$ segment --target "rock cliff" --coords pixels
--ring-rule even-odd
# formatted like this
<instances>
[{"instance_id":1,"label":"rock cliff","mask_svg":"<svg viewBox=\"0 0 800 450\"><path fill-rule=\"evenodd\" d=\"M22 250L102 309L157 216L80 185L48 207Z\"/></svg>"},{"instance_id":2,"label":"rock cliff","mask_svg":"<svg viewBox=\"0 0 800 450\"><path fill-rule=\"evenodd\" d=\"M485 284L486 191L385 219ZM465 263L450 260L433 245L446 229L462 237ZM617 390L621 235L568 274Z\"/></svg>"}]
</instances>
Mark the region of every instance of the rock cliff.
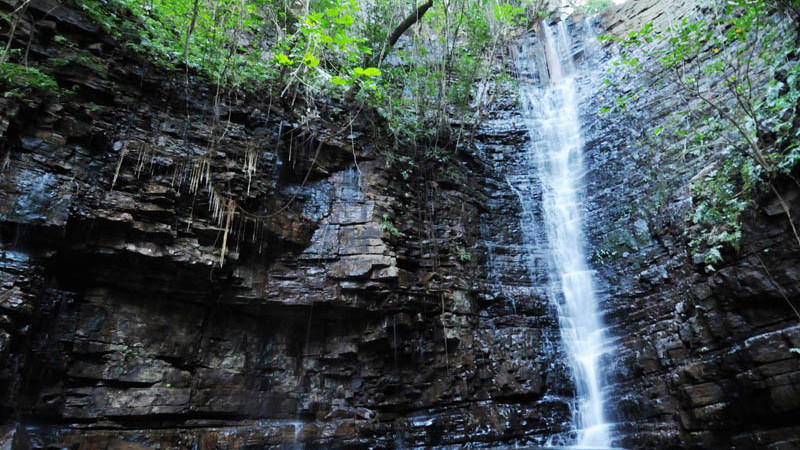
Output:
<instances>
[{"instance_id":1,"label":"rock cliff","mask_svg":"<svg viewBox=\"0 0 800 450\"><path fill-rule=\"evenodd\" d=\"M495 85L484 122L459 145L397 144L383 132L379 115L330 102L280 98L269 89L256 93L217 89L194 75L161 70L124 48L78 10L53 0L35 0L20 29L32 61L66 60L49 68L68 96L43 95L1 98L0 280L0 442L22 448L400 448L404 447L542 445L550 436L569 432L573 385L560 340L556 312L543 287L548 281L543 255L524 247L526 217L536 222L542 211L522 209L519 195L540 196L541 191L515 192L509 179L532 176L520 171L521 150L531 141L516 104L514 86ZM600 78L581 82L590 99L583 106L589 249L602 286L602 307L617 350L605 359L610 415L617 424L616 443L626 448L792 448L800 446L800 356L788 349L800 347L800 325L790 306L800 300L800 252L790 244L788 224L772 196L763 193L747 217L741 249L711 273L691 257L686 229L692 205L691 179L705 163L655 146L645 135L682 101L671 85L642 78L644 93L626 114L599 117ZM695 10L695 3L647 1L628 2L593 22L569 19L577 64L610 68L615 49L593 45L595 33L624 34L646 22L664 23ZM800 197L795 183L784 179L778 187L800 218Z\"/></svg>"},{"instance_id":2,"label":"rock cliff","mask_svg":"<svg viewBox=\"0 0 800 450\"><path fill-rule=\"evenodd\" d=\"M529 295L535 288L520 261L516 205L496 199L507 195L475 154L423 145L400 147L390 155L376 115L330 104L314 105L320 115L300 118L291 111L304 110L266 92L255 94L215 89L193 75L160 70L125 49L76 10L54 1L36 1L21 28L32 32L30 58L43 64L55 56L79 54L51 70L55 79L73 95L1 99L4 163L0 201L2 233L0 354L5 441L24 447L139 448L384 447L509 442L536 443L569 425L567 402L547 396L559 382L569 396L568 375L551 370L558 333L554 313L544 298ZM488 244L496 258L486 258Z\"/></svg>"},{"instance_id":3,"label":"rock cliff","mask_svg":"<svg viewBox=\"0 0 800 450\"><path fill-rule=\"evenodd\" d=\"M701 259L692 257L689 241L694 199L692 184L710 161L654 139L652 130L666 124L670 113L688 108L714 116L682 93L666 74L661 77L639 77L640 86L626 87L639 95L623 114L598 115L600 104L611 94L600 90L594 105L585 105L588 213L590 241L595 253L594 263L603 282L607 322L619 352L608 357L609 376L613 380L610 409L619 425L621 446L635 448L794 448L800 445L800 358L789 350L800 343L800 327L795 310L800 300L799 253L788 222L774 194L762 193L745 214L743 238L738 253L730 250L721 266L709 273ZM601 18L598 33L623 35L649 22L662 29L677 22L675 18L703 15L702 5L692 2L629 2ZM797 184L789 178L777 182L778 191L788 200L794 218L800 214ZM616 52L612 45L606 45L606 59Z\"/></svg>"}]
</instances>

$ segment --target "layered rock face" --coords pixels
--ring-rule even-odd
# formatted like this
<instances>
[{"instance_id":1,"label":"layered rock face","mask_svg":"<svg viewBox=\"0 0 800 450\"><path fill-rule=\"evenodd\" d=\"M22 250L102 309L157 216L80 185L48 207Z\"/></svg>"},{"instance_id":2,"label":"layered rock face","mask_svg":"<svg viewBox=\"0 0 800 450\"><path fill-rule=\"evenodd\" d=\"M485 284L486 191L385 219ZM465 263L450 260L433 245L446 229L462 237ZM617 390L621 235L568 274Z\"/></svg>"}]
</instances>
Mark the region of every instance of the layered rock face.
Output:
<instances>
[{"instance_id":1,"label":"layered rock face","mask_svg":"<svg viewBox=\"0 0 800 450\"><path fill-rule=\"evenodd\" d=\"M53 71L62 88L77 86L74 96L0 99L3 166L0 176L0 278L0 386L3 441L20 447L137 448L396 448L417 446L539 444L570 429L569 403L574 395L553 305L546 295L546 257L519 223L541 221L541 210L523 210L518 196L541 196L541 191L515 192L509 179L535 176L520 169L530 137L514 102L515 88L498 86L484 123L457 152L425 146L395 150L414 166L385 153L377 116L348 110L316 104L319 115L299 119L285 100L208 87L196 78L158 70L127 52L78 11L53 1L35 0L19 37L36 62L75 52L88 58L73 58ZM617 352L607 355L608 411L618 426L617 444L631 448L792 448L799 445L800 359L788 349L800 347L800 328L790 306L800 298L800 254L791 243L789 224L772 197L765 194L747 218L741 251L711 274L691 259L685 229L692 206L690 179L705 163L665 151L642 138L682 101L673 85L643 78L644 93L630 109L639 113L597 117L605 92L599 90L600 77L582 79L588 234L600 282L606 321ZM610 63L613 48L586 49L595 32L621 34L652 20L663 24L694 11L694 3L647 1L629 2L594 24L572 21L575 62L594 69ZM798 218L800 199L795 183L788 181L778 186Z\"/></svg>"},{"instance_id":2,"label":"layered rock face","mask_svg":"<svg viewBox=\"0 0 800 450\"><path fill-rule=\"evenodd\" d=\"M594 264L603 283L607 324L618 351L607 358L608 375L612 382L608 409L619 424L620 446L635 448L795 448L800 446L800 356L789 351L800 343L800 324L795 309L800 302L800 253L786 217L774 194L763 194L746 214L741 250L728 254L714 273L704 270L705 263L691 256L688 229L693 208L692 178L712 161L660 144L652 130L665 125L668 114L687 108L702 112L702 103L683 94L666 73L661 77L639 77L640 86L626 86L622 95L633 93L639 96L628 105L628 113L598 116L599 108L620 92L596 89L595 102L584 105L586 131L588 230L594 254ZM630 2L606 14L597 27L598 33L624 35L650 21L662 29L683 17L704 14L693 2L647 2ZM776 183L796 219L800 213L797 185L789 179ZM606 52L614 53L614 46L605 46Z\"/></svg>"},{"instance_id":3,"label":"layered rock face","mask_svg":"<svg viewBox=\"0 0 800 450\"><path fill-rule=\"evenodd\" d=\"M317 104L323 116L300 122L280 99L215 89L190 76L160 71L131 55L79 12L57 2L36 0L19 29L33 62L68 54L83 55L53 69L55 78L75 95L1 99L4 161L0 194L2 232L0 352L4 442L26 447L137 448L391 447L458 444L541 443L552 432L568 427L570 386L557 350L557 320L520 261L519 206L475 151L442 158L425 158L428 148L398 150L416 157L417 166L400 166L382 154L375 116L365 113L353 119L351 112ZM525 139L487 131L484 138L502 146Z\"/></svg>"},{"instance_id":4,"label":"layered rock face","mask_svg":"<svg viewBox=\"0 0 800 450\"><path fill-rule=\"evenodd\" d=\"M618 51L614 44L597 44L596 35L624 36L648 23L661 30L686 17L699 17L707 12L700 3L647 1L622 4L594 20L567 18L580 98L586 173L585 221L592 266L596 269L601 304L613 348L602 363L608 384L606 412L616 425L614 444L624 448L794 448L800 445L800 358L796 352L799 336L800 273L797 269L800 256L790 225L775 195L761 193L745 216L741 250L727 252L723 263L710 272L701 258L693 257L690 245L695 176L715 162L701 153L678 149L653 135L656 128L672 130L667 119L671 113L689 108L701 113L706 106L680 89L667 73L651 70L616 88L612 88L621 70L616 64ZM483 158L506 178L496 191L540 199L542 191L528 180L536 173L519 171L530 164L523 155L528 141L507 146L478 143L486 152ZM522 240L532 245L526 263L539 289L548 282L544 237L534 226ZM512 107L506 117L489 116L486 129L502 129L507 137L525 128ZM795 181L788 177L775 183L796 218L800 213L800 193ZM626 95L630 98L625 112L601 113L601 108ZM543 223L541 209L521 211L522 222ZM528 191L513 191L519 179L533 187ZM710 142L709 147L720 148L720 142ZM498 97L512 101L514 94Z\"/></svg>"}]
</instances>

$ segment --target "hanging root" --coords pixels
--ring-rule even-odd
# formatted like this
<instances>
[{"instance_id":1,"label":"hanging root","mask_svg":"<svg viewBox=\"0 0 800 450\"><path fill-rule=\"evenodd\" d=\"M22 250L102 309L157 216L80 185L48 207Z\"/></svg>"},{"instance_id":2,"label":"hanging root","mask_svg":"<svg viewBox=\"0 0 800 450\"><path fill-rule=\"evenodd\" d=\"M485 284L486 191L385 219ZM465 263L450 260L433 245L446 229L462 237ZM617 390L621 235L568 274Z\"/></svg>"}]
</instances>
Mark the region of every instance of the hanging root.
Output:
<instances>
[{"instance_id":1,"label":"hanging root","mask_svg":"<svg viewBox=\"0 0 800 450\"><path fill-rule=\"evenodd\" d=\"M140 142L138 152L138 156L137 163L134 170L134 175L139 178L144 169L146 163L149 159L150 149L148 145L144 142Z\"/></svg>"},{"instance_id":2,"label":"hanging root","mask_svg":"<svg viewBox=\"0 0 800 450\"><path fill-rule=\"evenodd\" d=\"M228 199L227 208L225 214L226 218L225 223L222 246L220 254L219 263L220 267L223 266L227 248L228 237L230 232L231 226L232 217L235 212L235 202L232 197Z\"/></svg>"},{"instance_id":3,"label":"hanging root","mask_svg":"<svg viewBox=\"0 0 800 450\"><path fill-rule=\"evenodd\" d=\"M134 174L138 179L144 171L146 166L149 164L150 175L152 175L155 162L156 152L147 142L139 141L125 141L119 155L111 185L112 191L115 186L125 158L130 153L135 153L137 158L134 167Z\"/></svg>"},{"instance_id":4,"label":"hanging root","mask_svg":"<svg viewBox=\"0 0 800 450\"><path fill-rule=\"evenodd\" d=\"M439 295L441 302L441 308L442 308L440 317L443 333L443 341L445 353L446 372L449 372L449 354L447 338L447 329L445 319L445 304L444 295L440 292Z\"/></svg>"},{"instance_id":5,"label":"hanging root","mask_svg":"<svg viewBox=\"0 0 800 450\"><path fill-rule=\"evenodd\" d=\"M118 159L111 185L111 191L114 187L118 178L119 173L125 157L128 152L128 145L127 140L123 145L120 151L119 159Z\"/></svg>"},{"instance_id":6,"label":"hanging root","mask_svg":"<svg viewBox=\"0 0 800 450\"><path fill-rule=\"evenodd\" d=\"M199 161L194 162L192 165L189 182L189 192L196 195L201 186L211 189L211 184L210 163L205 157Z\"/></svg>"},{"instance_id":7,"label":"hanging root","mask_svg":"<svg viewBox=\"0 0 800 450\"><path fill-rule=\"evenodd\" d=\"M247 194L249 197L252 178L256 173L257 164L258 158L258 152L250 146L248 146L245 152L245 156L244 160L243 169L246 175L248 180L247 189Z\"/></svg>"}]
</instances>

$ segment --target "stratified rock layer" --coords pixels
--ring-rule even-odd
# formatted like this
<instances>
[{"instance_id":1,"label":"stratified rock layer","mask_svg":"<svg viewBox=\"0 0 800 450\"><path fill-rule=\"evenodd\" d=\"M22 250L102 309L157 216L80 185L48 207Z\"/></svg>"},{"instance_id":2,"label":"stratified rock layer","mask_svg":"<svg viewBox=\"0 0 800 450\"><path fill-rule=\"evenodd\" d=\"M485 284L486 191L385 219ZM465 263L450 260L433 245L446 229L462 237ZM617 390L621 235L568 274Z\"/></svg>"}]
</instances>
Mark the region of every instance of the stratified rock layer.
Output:
<instances>
[{"instance_id":1,"label":"stratified rock layer","mask_svg":"<svg viewBox=\"0 0 800 450\"><path fill-rule=\"evenodd\" d=\"M425 147L396 149L414 165L383 154L376 116L365 113L344 130L353 113L322 104L321 115L302 123L280 99L217 90L192 76L159 71L126 51L80 13L53 0L35 0L20 30L35 30L29 58L40 62L75 51L84 56L52 70L62 87L79 86L73 96L0 99L3 167L0 177L0 333L2 441L24 448L278 448L296 444L319 448L394 448L404 446L542 444L548 436L568 432L573 388L561 348L555 312L543 289L548 280L545 247L527 248L518 217L542 212L521 210L518 195L540 196L542 192L513 193L507 178L532 176L519 170L521 155L530 139L514 104L515 90L494 85L485 120L458 152ZM592 91L600 78L580 84L595 93L583 107L587 175L587 233L601 285L605 319L617 350L607 358L609 416L618 424L617 443L627 448L794 448L799 446L800 372L800 328L790 306L800 300L800 259L785 218L771 196L764 194L746 220L742 249L711 274L691 259L685 230L692 200L689 181L705 164L664 150L642 138L682 101L672 85L642 78L643 92L629 115L596 115L614 92ZM694 2L648 1L628 2L605 16L595 32L623 34L653 19L660 25L694 10ZM588 49L590 23L572 21L576 63L606 65L614 49ZM790 180L777 186L800 218L800 196ZM229 224L225 217L232 198L237 206ZM68 47L51 39L57 33L75 45ZM219 266L223 240L228 251Z\"/></svg>"},{"instance_id":2,"label":"stratified rock layer","mask_svg":"<svg viewBox=\"0 0 800 450\"><path fill-rule=\"evenodd\" d=\"M725 261L710 273L701 258L692 258L689 243L693 203L692 178L713 162L690 152L655 137L657 128L675 133L667 120L671 113L688 109L714 117L714 111L704 111L702 102L680 90L666 72L655 78L642 73L636 86L622 86L623 91L599 90L594 103L585 105L588 211L589 234L594 253L594 264L604 284L606 319L618 350L607 357L608 376L612 381L609 410L619 425L619 445L632 448L795 448L800 446L800 355L789 350L800 342L800 319L793 308L800 304L800 252L785 215L772 194L762 194L744 216L744 230L739 252L725 253ZM676 18L702 15L705 11L694 2L629 2L606 14L598 33L623 35L651 21L658 30L677 23ZM792 180L779 180L775 185L789 203L795 222L800 215L800 191ZM636 92L625 113L598 114L600 106L612 104L614 95L625 95ZM711 142L709 148L724 148L727 142ZM606 45L605 51L614 53L614 45Z\"/></svg>"},{"instance_id":3,"label":"stratified rock layer","mask_svg":"<svg viewBox=\"0 0 800 450\"><path fill-rule=\"evenodd\" d=\"M380 154L381 137L375 116L364 112L346 129L353 112L322 105L323 117L300 123L280 99L217 89L192 76L163 72L134 57L75 10L53 1L32 2L31 19L19 29L34 30L29 57L35 62L73 51L85 56L51 70L61 85L76 90L74 96L1 99L4 164L0 193L1 251L0 341L3 441L36 447L125 448L263 448L301 444L311 447L384 447L457 444L537 443L569 423L566 401L548 395L559 382L569 398L569 382L558 359L556 319L545 298L529 296L533 288L526 271L508 253L520 239L514 202L490 201L495 182L483 163L467 153L426 158L427 148L398 150L414 157L415 165L403 165ZM508 270L498 276L486 268L504 260ZM70 47L51 39L53 32L66 37ZM489 261L485 241L499 256Z\"/></svg>"}]
</instances>

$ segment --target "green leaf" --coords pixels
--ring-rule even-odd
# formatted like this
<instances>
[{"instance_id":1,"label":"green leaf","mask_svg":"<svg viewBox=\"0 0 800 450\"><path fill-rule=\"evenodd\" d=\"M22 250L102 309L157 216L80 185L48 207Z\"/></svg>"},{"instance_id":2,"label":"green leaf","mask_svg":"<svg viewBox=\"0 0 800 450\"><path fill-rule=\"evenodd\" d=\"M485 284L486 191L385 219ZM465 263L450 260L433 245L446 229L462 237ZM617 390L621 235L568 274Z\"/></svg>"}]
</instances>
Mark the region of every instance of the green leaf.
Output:
<instances>
[{"instance_id":1,"label":"green leaf","mask_svg":"<svg viewBox=\"0 0 800 450\"><path fill-rule=\"evenodd\" d=\"M282 52L277 52L274 57L277 62L281 65L286 66L292 65L294 63L286 54Z\"/></svg>"},{"instance_id":2,"label":"green leaf","mask_svg":"<svg viewBox=\"0 0 800 450\"><path fill-rule=\"evenodd\" d=\"M318 66L320 62L320 60L315 57L311 53L307 53L304 58L304 64L308 66L313 68Z\"/></svg>"},{"instance_id":3,"label":"green leaf","mask_svg":"<svg viewBox=\"0 0 800 450\"><path fill-rule=\"evenodd\" d=\"M334 22L348 28L354 23L354 18L349 14L344 14L344 15L338 18L334 19Z\"/></svg>"},{"instance_id":4,"label":"green leaf","mask_svg":"<svg viewBox=\"0 0 800 450\"><path fill-rule=\"evenodd\" d=\"M334 76L329 80L334 84L343 86L350 83L350 80L348 79L343 78L339 76Z\"/></svg>"},{"instance_id":5,"label":"green leaf","mask_svg":"<svg viewBox=\"0 0 800 450\"><path fill-rule=\"evenodd\" d=\"M369 67L365 69L364 68L363 74L369 77L375 77L380 76L382 72L377 68L373 67Z\"/></svg>"}]
</instances>

